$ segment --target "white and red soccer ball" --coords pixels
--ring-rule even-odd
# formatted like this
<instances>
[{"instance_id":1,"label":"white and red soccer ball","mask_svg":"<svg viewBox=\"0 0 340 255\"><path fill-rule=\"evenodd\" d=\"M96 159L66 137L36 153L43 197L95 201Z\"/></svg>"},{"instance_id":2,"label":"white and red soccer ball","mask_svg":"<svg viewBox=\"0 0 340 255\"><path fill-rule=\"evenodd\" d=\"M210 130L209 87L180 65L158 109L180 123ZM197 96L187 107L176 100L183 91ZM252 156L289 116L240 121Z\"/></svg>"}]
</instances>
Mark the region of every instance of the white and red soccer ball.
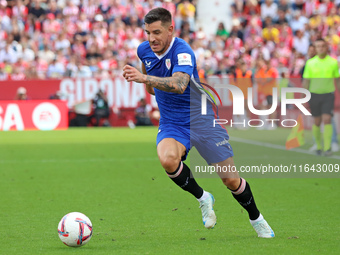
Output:
<instances>
[{"instance_id":1,"label":"white and red soccer ball","mask_svg":"<svg viewBox=\"0 0 340 255\"><path fill-rule=\"evenodd\" d=\"M85 215L81 213L77 212L71 212L62 218L58 225L58 233L59 237L64 244L68 246L75 247L79 247L85 245L91 239L92 235L92 224L89 218Z\"/></svg>"}]
</instances>

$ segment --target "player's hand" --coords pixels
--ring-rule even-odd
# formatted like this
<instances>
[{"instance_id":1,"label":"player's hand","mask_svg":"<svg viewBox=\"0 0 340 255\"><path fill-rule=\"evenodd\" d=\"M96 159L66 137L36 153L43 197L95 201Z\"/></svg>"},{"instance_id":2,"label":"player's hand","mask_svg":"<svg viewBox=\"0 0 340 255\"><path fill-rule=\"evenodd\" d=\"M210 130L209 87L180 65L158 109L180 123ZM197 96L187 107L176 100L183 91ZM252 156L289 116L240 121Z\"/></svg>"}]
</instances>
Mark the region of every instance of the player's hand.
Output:
<instances>
[{"instance_id":1,"label":"player's hand","mask_svg":"<svg viewBox=\"0 0 340 255\"><path fill-rule=\"evenodd\" d=\"M123 76L128 82L132 82L143 83L145 82L145 75L141 73L135 68L129 65L125 65L123 68Z\"/></svg>"}]
</instances>

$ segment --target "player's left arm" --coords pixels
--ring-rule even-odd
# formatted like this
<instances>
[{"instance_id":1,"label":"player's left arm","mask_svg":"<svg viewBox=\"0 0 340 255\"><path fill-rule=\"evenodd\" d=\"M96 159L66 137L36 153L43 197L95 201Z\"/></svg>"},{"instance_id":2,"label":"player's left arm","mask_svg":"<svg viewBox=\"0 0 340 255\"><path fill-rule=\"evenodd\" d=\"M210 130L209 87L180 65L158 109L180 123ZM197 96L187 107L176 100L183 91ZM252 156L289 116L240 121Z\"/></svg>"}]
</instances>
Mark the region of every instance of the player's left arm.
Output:
<instances>
[{"instance_id":1,"label":"player's left arm","mask_svg":"<svg viewBox=\"0 0 340 255\"><path fill-rule=\"evenodd\" d=\"M337 87L337 88L340 92L340 78L335 78L335 83Z\"/></svg>"},{"instance_id":2,"label":"player's left arm","mask_svg":"<svg viewBox=\"0 0 340 255\"><path fill-rule=\"evenodd\" d=\"M335 84L339 91L340 91L340 79L339 68L337 60L336 63L334 71L334 76Z\"/></svg>"},{"instance_id":3,"label":"player's left arm","mask_svg":"<svg viewBox=\"0 0 340 255\"><path fill-rule=\"evenodd\" d=\"M187 73L181 72L177 72L173 73L171 77L159 77L148 75L142 74L135 68L131 66L127 65L123 67L123 75L126 80L130 82L133 81L139 83L144 83L149 86L156 88L163 91L176 93L183 94L187 87L189 83L190 77Z\"/></svg>"},{"instance_id":4,"label":"player's left arm","mask_svg":"<svg viewBox=\"0 0 340 255\"><path fill-rule=\"evenodd\" d=\"M305 65L303 74L302 76L303 80L302 84L303 88L307 89L308 90L309 90L311 79L311 73L309 65L309 61L311 60L308 60Z\"/></svg>"},{"instance_id":5,"label":"player's left arm","mask_svg":"<svg viewBox=\"0 0 340 255\"><path fill-rule=\"evenodd\" d=\"M176 93L181 94L183 94L187 87L190 79L190 76L186 73L180 72L177 72L173 73L172 77L166 77L164 78L147 75L145 78L146 78L146 82L145 83L153 87L163 91Z\"/></svg>"}]
</instances>

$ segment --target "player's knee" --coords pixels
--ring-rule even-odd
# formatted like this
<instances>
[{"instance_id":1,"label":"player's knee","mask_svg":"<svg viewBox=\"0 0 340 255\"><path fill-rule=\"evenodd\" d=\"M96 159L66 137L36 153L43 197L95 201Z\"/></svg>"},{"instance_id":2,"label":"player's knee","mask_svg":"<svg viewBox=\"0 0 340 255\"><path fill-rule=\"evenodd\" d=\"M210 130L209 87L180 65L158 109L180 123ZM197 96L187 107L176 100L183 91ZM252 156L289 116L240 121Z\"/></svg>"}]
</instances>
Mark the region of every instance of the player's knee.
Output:
<instances>
[{"instance_id":1,"label":"player's knee","mask_svg":"<svg viewBox=\"0 0 340 255\"><path fill-rule=\"evenodd\" d=\"M331 119L332 119L331 115L323 115L322 118L323 123L326 124L331 124Z\"/></svg>"},{"instance_id":2,"label":"player's knee","mask_svg":"<svg viewBox=\"0 0 340 255\"><path fill-rule=\"evenodd\" d=\"M226 186L231 190L237 190L240 184L240 179L238 178L222 178L222 181L225 186Z\"/></svg>"},{"instance_id":3,"label":"player's knee","mask_svg":"<svg viewBox=\"0 0 340 255\"><path fill-rule=\"evenodd\" d=\"M160 157L160 162L163 167L166 171L166 172L170 173L175 172L178 167L178 166L180 162L180 158L176 155L171 153L165 156Z\"/></svg>"}]
</instances>

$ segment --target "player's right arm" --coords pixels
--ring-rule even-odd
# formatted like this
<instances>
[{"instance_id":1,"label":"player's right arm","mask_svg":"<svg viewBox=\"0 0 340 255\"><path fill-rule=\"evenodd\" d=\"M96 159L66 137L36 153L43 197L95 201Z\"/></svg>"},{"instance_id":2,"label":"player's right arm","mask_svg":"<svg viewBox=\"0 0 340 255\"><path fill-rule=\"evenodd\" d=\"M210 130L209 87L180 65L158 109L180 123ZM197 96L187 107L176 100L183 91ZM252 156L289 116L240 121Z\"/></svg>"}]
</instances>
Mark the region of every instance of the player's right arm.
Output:
<instances>
[{"instance_id":1,"label":"player's right arm","mask_svg":"<svg viewBox=\"0 0 340 255\"><path fill-rule=\"evenodd\" d=\"M310 70L310 66L308 64L310 60L309 59L306 63L303 74L303 84L302 82L303 88L304 88L308 90L309 90L310 82L311 75Z\"/></svg>"},{"instance_id":2,"label":"player's right arm","mask_svg":"<svg viewBox=\"0 0 340 255\"><path fill-rule=\"evenodd\" d=\"M155 95L154 88L151 86L145 83L146 88L147 92L153 95ZM147 75L146 69L144 63L142 63L142 70L143 74Z\"/></svg>"},{"instance_id":3,"label":"player's right arm","mask_svg":"<svg viewBox=\"0 0 340 255\"><path fill-rule=\"evenodd\" d=\"M303 81L303 88L307 89L308 91L309 89L310 83L310 79L308 79L304 78Z\"/></svg>"}]
</instances>

